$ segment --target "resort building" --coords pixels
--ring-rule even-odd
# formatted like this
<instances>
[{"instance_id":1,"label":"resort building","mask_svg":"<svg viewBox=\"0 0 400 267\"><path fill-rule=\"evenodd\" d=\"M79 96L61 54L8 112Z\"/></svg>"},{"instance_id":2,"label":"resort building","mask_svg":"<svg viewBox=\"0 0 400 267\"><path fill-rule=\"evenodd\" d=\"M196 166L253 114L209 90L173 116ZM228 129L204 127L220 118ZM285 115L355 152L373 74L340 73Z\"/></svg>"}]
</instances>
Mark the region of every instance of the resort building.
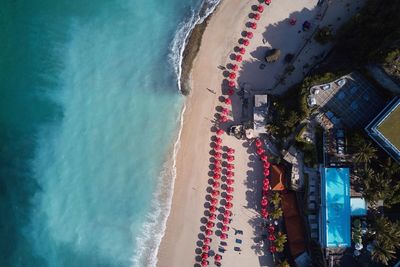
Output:
<instances>
[{"instance_id":1,"label":"resort building","mask_svg":"<svg viewBox=\"0 0 400 267\"><path fill-rule=\"evenodd\" d=\"M321 115L318 118L322 126L329 129L335 126L344 126L348 128L354 128L365 127L368 123L381 109L384 105L384 100L374 87L358 73L354 72L343 76L338 79L328 83L312 86L308 98L308 106L317 108Z\"/></svg>"},{"instance_id":2,"label":"resort building","mask_svg":"<svg viewBox=\"0 0 400 267\"><path fill-rule=\"evenodd\" d=\"M255 94L254 97L253 119L254 136L258 136L261 134L265 134L266 132L267 119L269 103L268 100L268 95L259 95Z\"/></svg>"},{"instance_id":3,"label":"resort building","mask_svg":"<svg viewBox=\"0 0 400 267\"><path fill-rule=\"evenodd\" d=\"M282 206L283 214L287 235L287 239L290 252L291 255L294 260L299 256L303 254L306 250L306 244L304 226L303 219L299 212L297 204L296 193L291 191L281 194L282 200Z\"/></svg>"},{"instance_id":4,"label":"resort building","mask_svg":"<svg viewBox=\"0 0 400 267\"><path fill-rule=\"evenodd\" d=\"M284 172L283 168L277 165L271 165L270 172L271 170L270 177L271 181L270 182L271 190L276 191L281 191L285 189L285 182Z\"/></svg>"},{"instance_id":5,"label":"resort building","mask_svg":"<svg viewBox=\"0 0 400 267\"><path fill-rule=\"evenodd\" d=\"M371 138L394 159L398 162L400 162L400 98L396 97L369 123L365 129Z\"/></svg>"}]
</instances>

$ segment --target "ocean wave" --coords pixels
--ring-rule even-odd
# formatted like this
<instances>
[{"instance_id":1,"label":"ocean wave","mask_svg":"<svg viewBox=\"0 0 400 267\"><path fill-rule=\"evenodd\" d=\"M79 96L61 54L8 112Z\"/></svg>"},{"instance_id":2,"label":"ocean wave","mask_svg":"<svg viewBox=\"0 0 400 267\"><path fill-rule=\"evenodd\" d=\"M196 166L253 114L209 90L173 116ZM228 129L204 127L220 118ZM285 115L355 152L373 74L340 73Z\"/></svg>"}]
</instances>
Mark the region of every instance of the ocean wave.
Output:
<instances>
[{"instance_id":1,"label":"ocean wave","mask_svg":"<svg viewBox=\"0 0 400 267\"><path fill-rule=\"evenodd\" d=\"M183 127L183 117L187 106L184 105L180 116L177 122L180 124L179 129L170 159L165 164L157 182L161 185L156 191L153 196L154 201L151 206L151 212L147 216L140 235L136 239L136 244L137 244L135 253L131 260L133 267L142 266L156 266L159 247L166 230L167 220L171 210L173 193L176 175L176 162L177 152L179 152L181 135Z\"/></svg>"},{"instance_id":2,"label":"ocean wave","mask_svg":"<svg viewBox=\"0 0 400 267\"><path fill-rule=\"evenodd\" d=\"M201 24L207 17L213 13L216 7L217 7L221 0L204 0L201 5L197 12L193 10L191 12L191 16L180 24L177 31L171 44L171 51L169 57L174 69L177 79L178 87L181 92L181 84L182 64L184 51L191 33L197 24Z\"/></svg>"}]
</instances>

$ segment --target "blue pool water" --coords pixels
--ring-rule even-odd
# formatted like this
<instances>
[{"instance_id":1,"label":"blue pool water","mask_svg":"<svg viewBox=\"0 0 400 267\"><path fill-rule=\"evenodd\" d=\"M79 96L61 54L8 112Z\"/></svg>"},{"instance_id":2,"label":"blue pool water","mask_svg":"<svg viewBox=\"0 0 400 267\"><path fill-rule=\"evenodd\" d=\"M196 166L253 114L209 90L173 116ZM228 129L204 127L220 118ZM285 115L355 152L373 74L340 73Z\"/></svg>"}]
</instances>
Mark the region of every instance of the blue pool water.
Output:
<instances>
[{"instance_id":1,"label":"blue pool water","mask_svg":"<svg viewBox=\"0 0 400 267\"><path fill-rule=\"evenodd\" d=\"M177 139L184 99L178 92L177 77L183 40L190 28L201 5L201 0L142 1L138 0L90 1L51 0L33 1L1 1L0 7L1 35L0 50L0 179L0 266L151 266L155 264L157 248L161 239L169 209L174 171L173 167L174 144ZM211 6L218 1L210 1Z\"/></svg>"},{"instance_id":2,"label":"blue pool water","mask_svg":"<svg viewBox=\"0 0 400 267\"><path fill-rule=\"evenodd\" d=\"M322 238L323 242L326 247L347 247L351 245L350 227L350 179L349 181L350 174L348 168L324 168L321 183L321 193L322 205L321 209L322 215Z\"/></svg>"}]
</instances>

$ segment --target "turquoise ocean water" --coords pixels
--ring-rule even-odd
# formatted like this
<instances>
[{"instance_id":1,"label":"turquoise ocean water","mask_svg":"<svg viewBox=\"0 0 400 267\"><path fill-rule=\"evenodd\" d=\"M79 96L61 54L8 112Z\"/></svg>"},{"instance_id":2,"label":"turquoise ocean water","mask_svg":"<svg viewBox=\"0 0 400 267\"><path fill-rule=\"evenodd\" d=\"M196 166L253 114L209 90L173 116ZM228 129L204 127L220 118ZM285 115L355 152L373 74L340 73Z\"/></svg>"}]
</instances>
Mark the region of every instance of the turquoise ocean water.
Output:
<instances>
[{"instance_id":1,"label":"turquoise ocean water","mask_svg":"<svg viewBox=\"0 0 400 267\"><path fill-rule=\"evenodd\" d=\"M157 248L163 233L169 209L174 172L173 165L174 147L179 131L181 112L185 101L178 91L179 63L183 40L194 21L208 12L217 1L210 1L209 9L201 10L202 0L102 0L94 1L48 0L18 1L5 0L0 2L0 157L0 266L151 266L155 264Z\"/></svg>"}]
</instances>

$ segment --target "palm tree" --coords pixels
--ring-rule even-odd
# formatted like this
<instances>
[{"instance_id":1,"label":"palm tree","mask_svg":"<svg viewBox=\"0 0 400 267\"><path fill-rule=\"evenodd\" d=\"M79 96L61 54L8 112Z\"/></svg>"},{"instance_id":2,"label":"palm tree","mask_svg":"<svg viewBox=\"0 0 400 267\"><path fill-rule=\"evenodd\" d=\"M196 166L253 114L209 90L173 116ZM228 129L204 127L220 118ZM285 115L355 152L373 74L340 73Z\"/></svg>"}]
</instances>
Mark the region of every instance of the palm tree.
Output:
<instances>
[{"instance_id":1,"label":"palm tree","mask_svg":"<svg viewBox=\"0 0 400 267\"><path fill-rule=\"evenodd\" d=\"M383 217L377 217L374 221L372 225L372 229L374 229L375 233L375 240L382 245L380 246L383 247L389 248L395 250L400 248L400 223L398 222L394 222L390 221L387 217L381 216Z\"/></svg>"},{"instance_id":2,"label":"palm tree","mask_svg":"<svg viewBox=\"0 0 400 267\"><path fill-rule=\"evenodd\" d=\"M354 161L358 164L361 163L365 163L365 165L369 164L370 163L372 159L376 159L377 158L376 154L377 150L370 144L372 143L366 143L362 145L361 145L358 150L353 156Z\"/></svg>"},{"instance_id":3,"label":"palm tree","mask_svg":"<svg viewBox=\"0 0 400 267\"><path fill-rule=\"evenodd\" d=\"M275 248L276 246L277 252L282 252L284 250L284 246L287 241L287 237L286 234L281 233L283 232L278 232L277 236L276 237L276 241L275 239L274 243Z\"/></svg>"},{"instance_id":4,"label":"palm tree","mask_svg":"<svg viewBox=\"0 0 400 267\"><path fill-rule=\"evenodd\" d=\"M388 157L386 161L382 164L380 165L385 173L386 175L391 177L395 175L400 173L400 165L392 160L392 158Z\"/></svg>"},{"instance_id":5,"label":"palm tree","mask_svg":"<svg viewBox=\"0 0 400 267\"><path fill-rule=\"evenodd\" d=\"M375 244L374 248L371 253L371 259L377 262L381 262L383 264L388 265L390 261L396 258L395 256L396 252L395 250L389 247L384 243L386 242L380 243L382 242L375 242Z\"/></svg>"},{"instance_id":6,"label":"palm tree","mask_svg":"<svg viewBox=\"0 0 400 267\"><path fill-rule=\"evenodd\" d=\"M270 214L273 219L277 220L281 218L283 214L283 212L281 208L277 207L275 207L275 209L270 213L272 214Z\"/></svg>"},{"instance_id":7,"label":"palm tree","mask_svg":"<svg viewBox=\"0 0 400 267\"><path fill-rule=\"evenodd\" d=\"M275 192L272 197L271 200L272 204L273 202L274 207L279 207L281 201L281 197L279 193L277 192Z\"/></svg>"}]
</instances>

